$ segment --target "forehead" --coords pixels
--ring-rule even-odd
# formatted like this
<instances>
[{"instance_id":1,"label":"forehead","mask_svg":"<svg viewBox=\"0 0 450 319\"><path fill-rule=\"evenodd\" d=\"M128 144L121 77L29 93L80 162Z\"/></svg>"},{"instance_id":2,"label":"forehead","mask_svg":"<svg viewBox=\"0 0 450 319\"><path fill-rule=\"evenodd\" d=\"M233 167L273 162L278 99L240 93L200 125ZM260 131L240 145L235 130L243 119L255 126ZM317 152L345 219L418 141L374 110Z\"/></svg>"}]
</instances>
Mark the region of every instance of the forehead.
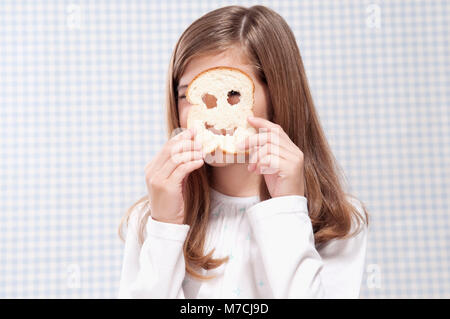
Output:
<instances>
[{"instance_id":1,"label":"forehead","mask_svg":"<svg viewBox=\"0 0 450 319\"><path fill-rule=\"evenodd\" d=\"M253 72L252 65L249 64L246 59L242 52L238 49L234 48L230 48L220 53L215 53L197 57L193 58L188 64L184 72L179 81L179 86L187 86L194 77L198 74L207 69L218 66L226 66L238 68L247 73L252 79L254 81L256 80Z\"/></svg>"}]
</instances>

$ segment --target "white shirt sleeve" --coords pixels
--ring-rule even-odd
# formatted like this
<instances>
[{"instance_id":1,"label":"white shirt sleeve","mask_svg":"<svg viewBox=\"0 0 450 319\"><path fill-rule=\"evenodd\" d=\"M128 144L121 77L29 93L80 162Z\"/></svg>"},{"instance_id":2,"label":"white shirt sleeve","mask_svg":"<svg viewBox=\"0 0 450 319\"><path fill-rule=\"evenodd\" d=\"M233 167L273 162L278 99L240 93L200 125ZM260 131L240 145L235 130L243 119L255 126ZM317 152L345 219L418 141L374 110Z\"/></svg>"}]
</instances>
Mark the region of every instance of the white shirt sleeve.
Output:
<instances>
[{"instance_id":1,"label":"white shirt sleeve","mask_svg":"<svg viewBox=\"0 0 450 319\"><path fill-rule=\"evenodd\" d=\"M146 226L147 236L142 246L139 244L137 234L137 215L133 212L128 226L125 247L118 298L175 298L184 299L184 294L182 285L185 275L185 262L183 252L183 245L190 227L189 225L184 225L160 222L149 217Z\"/></svg>"},{"instance_id":2,"label":"white shirt sleeve","mask_svg":"<svg viewBox=\"0 0 450 319\"><path fill-rule=\"evenodd\" d=\"M314 243L314 236L311 221L308 214L307 199L303 196L292 195L273 198L257 203L248 209L247 214L258 247L260 251L263 266L267 276L274 298L358 298L363 271L366 247L366 234L365 227L357 236L346 239L333 240L324 245L319 254Z\"/></svg>"}]
</instances>

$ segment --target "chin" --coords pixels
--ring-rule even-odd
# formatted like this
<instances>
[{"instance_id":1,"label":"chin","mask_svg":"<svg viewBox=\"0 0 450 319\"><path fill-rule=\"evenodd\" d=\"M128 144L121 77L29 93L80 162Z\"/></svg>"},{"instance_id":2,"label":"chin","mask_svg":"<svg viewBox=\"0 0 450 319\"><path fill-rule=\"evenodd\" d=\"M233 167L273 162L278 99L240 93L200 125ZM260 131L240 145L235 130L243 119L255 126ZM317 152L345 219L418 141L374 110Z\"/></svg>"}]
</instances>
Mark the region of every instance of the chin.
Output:
<instances>
[{"instance_id":1,"label":"chin","mask_svg":"<svg viewBox=\"0 0 450 319\"><path fill-rule=\"evenodd\" d=\"M226 167L232 165L232 163L217 163L213 161L205 161L205 163L212 167Z\"/></svg>"}]
</instances>

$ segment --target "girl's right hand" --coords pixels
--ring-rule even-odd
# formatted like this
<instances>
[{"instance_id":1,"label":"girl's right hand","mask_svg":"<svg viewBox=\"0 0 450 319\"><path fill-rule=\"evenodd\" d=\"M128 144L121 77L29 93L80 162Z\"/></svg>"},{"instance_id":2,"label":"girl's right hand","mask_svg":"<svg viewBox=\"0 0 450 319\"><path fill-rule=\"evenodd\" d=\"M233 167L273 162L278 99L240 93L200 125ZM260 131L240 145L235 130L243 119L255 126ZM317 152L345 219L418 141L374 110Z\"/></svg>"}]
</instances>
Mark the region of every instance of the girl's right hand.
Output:
<instances>
[{"instance_id":1,"label":"girl's right hand","mask_svg":"<svg viewBox=\"0 0 450 319\"><path fill-rule=\"evenodd\" d=\"M148 191L151 213L151 217L155 220L168 223L183 224L184 218L184 202L182 194L183 184L184 179L193 171L201 167L204 163L201 150L201 143L193 139L195 135L192 129L187 129L168 140L161 150L145 167L145 178Z\"/></svg>"}]
</instances>

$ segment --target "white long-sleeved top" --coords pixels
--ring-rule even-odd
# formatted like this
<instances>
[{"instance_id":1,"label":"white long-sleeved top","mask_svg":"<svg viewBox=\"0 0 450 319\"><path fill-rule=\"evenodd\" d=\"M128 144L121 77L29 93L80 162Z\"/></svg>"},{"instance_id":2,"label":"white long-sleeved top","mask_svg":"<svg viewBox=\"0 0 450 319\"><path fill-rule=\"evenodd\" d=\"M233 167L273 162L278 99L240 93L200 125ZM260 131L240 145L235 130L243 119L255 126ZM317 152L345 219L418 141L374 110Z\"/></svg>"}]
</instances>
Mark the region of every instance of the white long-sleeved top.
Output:
<instances>
[{"instance_id":1,"label":"white long-sleeved top","mask_svg":"<svg viewBox=\"0 0 450 319\"><path fill-rule=\"evenodd\" d=\"M132 213L127 231L118 298L358 298L363 273L367 239L367 229L365 225L356 236L346 239L333 239L317 249L315 245L311 221L308 215L307 197L294 195L278 197L262 201L257 197L231 197L211 189L211 211L205 245L205 254L215 247L213 258L230 257L229 261L214 269L208 270L200 269L200 273L208 276L214 274L216 278L205 281L196 280L185 271L185 261L183 253L183 244L191 226L160 222L149 217L145 226L146 234L144 243L140 245L137 238L137 223L140 205ZM351 201L362 214L362 209L358 202Z\"/></svg>"}]
</instances>

